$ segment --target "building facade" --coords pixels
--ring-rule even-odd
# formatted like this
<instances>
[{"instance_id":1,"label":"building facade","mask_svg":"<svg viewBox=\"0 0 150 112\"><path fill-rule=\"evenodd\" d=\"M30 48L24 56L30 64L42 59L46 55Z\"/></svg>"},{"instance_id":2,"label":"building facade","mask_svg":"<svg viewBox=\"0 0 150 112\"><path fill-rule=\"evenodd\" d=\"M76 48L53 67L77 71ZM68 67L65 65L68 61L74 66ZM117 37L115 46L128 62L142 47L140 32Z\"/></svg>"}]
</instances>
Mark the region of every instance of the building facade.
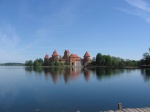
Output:
<instances>
[{"instance_id":1,"label":"building facade","mask_svg":"<svg viewBox=\"0 0 150 112\"><path fill-rule=\"evenodd\" d=\"M90 56L88 52L86 52L83 58L84 59L80 58L77 54L71 54L71 56L69 50L65 50L64 53L63 57L59 56L56 50L55 50L50 58L48 54L45 55L44 59L44 63L47 63L44 65L48 65L48 63L57 62L59 61L60 62L66 65L75 66L85 66L86 65L91 61Z\"/></svg>"}]
</instances>

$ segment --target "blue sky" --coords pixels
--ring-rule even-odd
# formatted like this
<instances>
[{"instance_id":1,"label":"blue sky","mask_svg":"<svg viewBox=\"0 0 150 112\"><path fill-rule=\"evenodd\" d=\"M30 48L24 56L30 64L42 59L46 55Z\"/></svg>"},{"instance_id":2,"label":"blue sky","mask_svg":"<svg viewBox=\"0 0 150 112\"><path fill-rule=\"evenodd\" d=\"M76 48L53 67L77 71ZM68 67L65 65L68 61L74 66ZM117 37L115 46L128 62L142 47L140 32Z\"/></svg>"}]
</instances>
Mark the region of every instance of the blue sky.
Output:
<instances>
[{"instance_id":1,"label":"blue sky","mask_svg":"<svg viewBox=\"0 0 150 112\"><path fill-rule=\"evenodd\" d=\"M34 60L37 58L43 58L47 54L51 55L54 50L58 50L57 51L59 55L63 55L65 49L69 50L72 54L77 54L82 58L87 50L91 56L91 57L95 57L97 53L108 54L112 56L120 57L126 59L133 59L137 60L141 59L144 52L148 52L148 48L150 47L150 0L0 0L0 63L7 62L24 62L30 59Z\"/></svg>"}]
</instances>

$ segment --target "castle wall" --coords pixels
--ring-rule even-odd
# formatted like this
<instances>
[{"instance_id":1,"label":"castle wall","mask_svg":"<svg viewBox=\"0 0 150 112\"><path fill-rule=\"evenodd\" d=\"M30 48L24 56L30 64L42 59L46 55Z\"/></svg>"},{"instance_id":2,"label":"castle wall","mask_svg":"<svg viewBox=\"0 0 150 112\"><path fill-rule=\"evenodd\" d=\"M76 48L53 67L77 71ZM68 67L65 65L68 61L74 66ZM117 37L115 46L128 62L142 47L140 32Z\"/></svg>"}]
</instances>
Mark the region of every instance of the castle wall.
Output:
<instances>
[{"instance_id":1,"label":"castle wall","mask_svg":"<svg viewBox=\"0 0 150 112\"><path fill-rule=\"evenodd\" d=\"M74 66L82 66L82 65L81 61L75 61L74 64Z\"/></svg>"}]
</instances>

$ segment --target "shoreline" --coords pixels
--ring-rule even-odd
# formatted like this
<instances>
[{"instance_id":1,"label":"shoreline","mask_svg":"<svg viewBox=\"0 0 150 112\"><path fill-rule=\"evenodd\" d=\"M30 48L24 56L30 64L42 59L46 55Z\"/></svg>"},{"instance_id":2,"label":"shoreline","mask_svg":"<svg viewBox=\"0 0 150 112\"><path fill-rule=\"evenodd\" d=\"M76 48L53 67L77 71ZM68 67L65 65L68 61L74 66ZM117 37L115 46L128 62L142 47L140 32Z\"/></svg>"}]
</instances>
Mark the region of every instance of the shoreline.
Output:
<instances>
[{"instance_id":1,"label":"shoreline","mask_svg":"<svg viewBox=\"0 0 150 112\"><path fill-rule=\"evenodd\" d=\"M150 68L150 66L126 66L122 67L114 66L24 66L27 67L37 67L50 68L86 68L90 69L94 68L107 69L139 69L146 68Z\"/></svg>"}]
</instances>

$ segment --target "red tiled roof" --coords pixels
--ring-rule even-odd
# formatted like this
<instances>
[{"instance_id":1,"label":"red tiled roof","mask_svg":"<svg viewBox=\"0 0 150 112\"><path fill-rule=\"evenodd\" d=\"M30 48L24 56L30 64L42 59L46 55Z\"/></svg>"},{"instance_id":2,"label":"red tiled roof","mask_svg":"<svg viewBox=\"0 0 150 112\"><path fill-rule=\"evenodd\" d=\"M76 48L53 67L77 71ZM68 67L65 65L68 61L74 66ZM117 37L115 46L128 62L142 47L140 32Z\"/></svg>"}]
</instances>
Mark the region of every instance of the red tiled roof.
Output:
<instances>
[{"instance_id":1,"label":"red tiled roof","mask_svg":"<svg viewBox=\"0 0 150 112\"><path fill-rule=\"evenodd\" d=\"M49 54L48 56L46 53L45 58L49 59Z\"/></svg>"},{"instance_id":2,"label":"red tiled roof","mask_svg":"<svg viewBox=\"0 0 150 112\"><path fill-rule=\"evenodd\" d=\"M90 57L89 52L88 54L87 50L84 56L85 57Z\"/></svg>"},{"instance_id":3,"label":"red tiled roof","mask_svg":"<svg viewBox=\"0 0 150 112\"><path fill-rule=\"evenodd\" d=\"M55 51L57 50L55 50L52 55L53 56L58 56L58 53Z\"/></svg>"},{"instance_id":4,"label":"red tiled roof","mask_svg":"<svg viewBox=\"0 0 150 112\"><path fill-rule=\"evenodd\" d=\"M75 54L71 54L70 57L71 58L79 58L79 56Z\"/></svg>"}]
</instances>

